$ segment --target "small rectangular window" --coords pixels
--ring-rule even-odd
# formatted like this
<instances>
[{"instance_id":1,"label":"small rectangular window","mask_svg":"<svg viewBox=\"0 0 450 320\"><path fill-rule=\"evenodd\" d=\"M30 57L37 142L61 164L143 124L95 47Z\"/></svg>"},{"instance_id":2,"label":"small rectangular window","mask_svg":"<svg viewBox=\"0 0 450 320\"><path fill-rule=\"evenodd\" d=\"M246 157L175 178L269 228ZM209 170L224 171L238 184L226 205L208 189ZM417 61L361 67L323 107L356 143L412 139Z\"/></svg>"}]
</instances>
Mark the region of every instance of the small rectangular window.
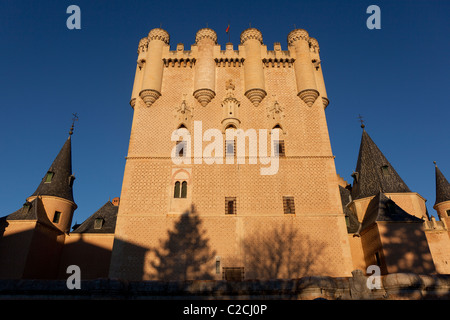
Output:
<instances>
[{"instance_id":1,"label":"small rectangular window","mask_svg":"<svg viewBox=\"0 0 450 320\"><path fill-rule=\"evenodd\" d=\"M59 223L61 214L61 212L57 211L55 211L53 219L53 223Z\"/></svg>"},{"instance_id":2,"label":"small rectangular window","mask_svg":"<svg viewBox=\"0 0 450 320\"><path fill-rule=\"evenodd\" d=\"M295 210L294 197L286 196L282 198L284 199L283 200L284 214L295 214Z\"/></svg>"},{"instance_id":3,"label":"small rectangular window","mask_svg":"<svg viewBox=\"0 0 450 320\"><path fill-rule=\"evenodd\" d=\"M383 176L388 176L390 175L389 171L389 167L388 165L384 165L381 167L382 169Z\"/></svg>"},{"instance_id":4,"label":"small rectangular window","mask_svg":"<svg viewBox=\"0 0 450 320\"><path fill-rule=\"evenodd\" d=\"M235 141L233 140L226 140L225 147L226 145L226 151L225 149L226 155L227 156L234 156L235 154Z\"/></svg>"},{"instance_id":5,"label":"small rectangular window","mask_svg":"<svg viewBox=\"0 0 450 320\"><path fill-rule=\"evenodd\" d=\"M69 186L72 187L73 187L74 179L75 181L75 176L71 175L69 177Z\"/></svg>"},{"instance_id":6,"label":"small rectangular window","mask_svg":"<svg viewBox=\"0 0 450 320\"><path fill-rule=\"evenodd\" d=\"M104 221L104 219L102 218L96 218L94 222L94 229L101 229L103 225Z\"/></svg>"},{"instance_id":7,"label":"small rectangular window","mask_svg":"<svg viewBox=\"0 0 450 320\"><path fill-rule=\"evenodd\" d=\"M350 175L352 176L354 180L354 184L357 183L358 183L359 179L359 172L354 172Z\"/></svg>"},{"instance_id":8,"label":"small rectangular window","mask_svg":"<svg viewBox=\"0 0 450 320\"><path fill-rule=\"evenodd\" d=\"M350 220L349 216L345 216L345 218L346 226L349 227L350 225Z\"/></svg>"},{"instance_id":9,"label":"small rectangular window","mask_svg":"<svg viewBox=\"0 0 450 320\"><path fill-rule=\"evenodd\" d=\"M236 213L236 197L226 197L225 200L225 213L229 215L237 214Z\"/></svg>"},{"instance_id":10,"label":"small rectangular window","mask_svg":"<svg viewBox=\"0 0 450 320\"><path fill-rule=\"evenodd\" d=\"M49 171L49 173L48 171L45 177L45 183L51 183L54 173Z\"/></svg>"},{"instance_id":11,"label":"small rectangular window","mask_svg":"<svg viewBox=\"0 0 450 320\"><path fill-rule=\"evenodd\" d=\"M448 216L450 216L450 210L446 210L447 217Z\"/></svg>"},{"instance_id":12,"label":"small rectangular window","mask_svg":"<svg viewBox=\"0 0 450 320\"><path fill-rule=\"evenodd\" d=\"M216 257L216 274L220 274L221 264L221 259L218 255L218 257Z\"/></svg>"},{"instance_id":13,"label":"small rectangular window","mask_svg":"<svg viewBox=\"0 0 450 320\"><path fill-rule=\"evenodd\" d=\"M285 149L284 140L277 140L279 141L274 141L274 147L275 155L280 156L285 156Z\"/></svg>"}]
</instances>

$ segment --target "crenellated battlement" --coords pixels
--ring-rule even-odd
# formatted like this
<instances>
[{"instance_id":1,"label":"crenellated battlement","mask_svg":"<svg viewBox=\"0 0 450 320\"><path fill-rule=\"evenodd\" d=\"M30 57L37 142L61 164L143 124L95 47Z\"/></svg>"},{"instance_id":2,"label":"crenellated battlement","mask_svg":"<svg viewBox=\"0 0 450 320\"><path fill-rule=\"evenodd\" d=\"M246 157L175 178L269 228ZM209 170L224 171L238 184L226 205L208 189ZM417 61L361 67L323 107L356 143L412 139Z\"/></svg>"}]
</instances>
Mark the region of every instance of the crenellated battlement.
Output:
<instances>
[{"instance_id":1,"label":"crenellated battlement","mask_svg":"<svg viewBox=\"0 0 450 320\"><path fill-rule=\"evenodd\" d=\"M224 51L218 42L216 32L209 28L202 28L195 34L195 42L190 46L190 50L185 50L184 43L178 43L172 51L170 47L170 36L168 32L160 28L155 28L150 31L147 37L139 40L136 77L130 104L134 106L137 96L140 96L147 106L150 106L159 98L164 68L191 68L195 70L193 94L202 106L206 106L215 96L216 68L244 68L244 93L256 108L267 95L264 70L270 68L294 68L297 84L297 95L307 105L311 107L320 95L325 108L329 103L326 93L319 54L320 50L317 39L310 37L308 32L304 29L296 29L290 32L287 37L288 50L282 50L280 42L275 42L271 51L263 42L263 36L261 31L255 28L248 28L240 33L240 42L235 49L232 43L226 43Z\"/></svg>"},{"instance_id":2,"label":"crenellated battlement","mask_svg":"<svg viewBox=\"0 0 450 320\"><path fill-rule=\"evenodd\" d=\"M245 54L243 51L243 46L245 42L252 39L259 41L263 50L267 56L261 57L267 59L273 58L274 54L279 60L280 56L287 58L295 59L295 52L290 48L286 51L281 50L281 46L280 42L275 42L273 46L273 50L267 50L266 46L263 42L262 32L255 28L249 28L243 31L240 36L240 42L236 51L231 43L226 43L226 47L223 51L217 41L217 35L215 31L209 28L200 29L196 34L194 43L189 50L184 50L185 45L179 42L174 50L170 50L170 37L168 32L160 28L155 28L150 31L147 37L140 39L138 46L138 54L147 51L149 42L153 40L159 40L163 42L169 47L164 54L164 59L170 59L175 55L180 58L192 58L192 52L196 50L191 48L196 47L202 39L209 39L213 41L216 48L214 59L221 59L223 55L234 55L233 59L240 58L245 58ZM288 34L287 41L288 47L292 47L297 40L306 40L310 48L311 52L315 52L319 53L320 48L317 39L310 37L308 32L303 29L295 29Z\"/></svg>"}]
</instances>

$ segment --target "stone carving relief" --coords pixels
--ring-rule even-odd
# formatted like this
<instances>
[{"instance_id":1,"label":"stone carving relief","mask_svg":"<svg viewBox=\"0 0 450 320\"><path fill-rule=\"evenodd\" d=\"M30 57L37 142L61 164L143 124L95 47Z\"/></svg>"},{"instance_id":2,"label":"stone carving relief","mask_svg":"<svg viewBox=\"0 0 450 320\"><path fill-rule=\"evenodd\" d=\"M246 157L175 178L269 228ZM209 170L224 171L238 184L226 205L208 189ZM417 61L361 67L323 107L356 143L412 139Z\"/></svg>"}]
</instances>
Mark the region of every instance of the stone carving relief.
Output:
<instances>
[{"instance_id":1,"label":"stone carving relief","mask_svg":"<svg viewBox=\"0 0 450 320\"><path fill-rule=\"evenodd\" d=\"M240 123L239 117L238 113L240 105L240 101L235 98L234 93L235 85L231 79L227 81L225 85L227 90L225 98L222 102L223 114L223 118L222 123L224 127L228 126L230 124L234 125L237 128Z\"/></svg>"},{"instance_id":2,"label":"stone carving relief","mask_svg":"<svg viewBox=\"0 0 450 320\"><path fill-rule=\"evenodd\" d=\"M188 106L186 100L186 94L183 94L183 99L180 105L175 107L174 114L174 115L175 120L177 128L180 124L184 124L188 129L190 128L191 120L193 116L192 108Z\"/></svg>"}]
</instances>

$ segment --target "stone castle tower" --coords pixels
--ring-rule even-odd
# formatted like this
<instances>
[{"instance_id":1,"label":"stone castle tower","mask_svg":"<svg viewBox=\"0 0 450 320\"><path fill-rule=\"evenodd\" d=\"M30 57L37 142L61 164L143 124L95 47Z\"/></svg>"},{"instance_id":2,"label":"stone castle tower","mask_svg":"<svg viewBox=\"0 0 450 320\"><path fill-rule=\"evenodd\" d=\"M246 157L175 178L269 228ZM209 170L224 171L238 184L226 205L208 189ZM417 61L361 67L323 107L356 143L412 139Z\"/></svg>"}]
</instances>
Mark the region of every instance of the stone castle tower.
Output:
<instances>
[{"instance_id":1,"label":"stone castle tower","mask_svg":"<svg viewBox=\"0 0 450 320\"><path fill-rule=\"evenodd\" d=\"M436 195L434 206L438 220L428 214L425 199L407 185L362 125L361 142L351 185L337 175L326 122L325 110L329 103L325 89L318 42L302 29L293 30L287 37L287 50L283 51L279 42L269 51L259 30L252 28L242 31L237 51L230 42L222 49L213 30L206 28L198 31L189 51L181 44L170 50L168 32L155 28L139 42L135 79L130 102L134 114L122 187L121 197L107 202L86 220L70 229L75 209L71 155L73 129L34 193L28 197L20 209L0 218L0 279L67 279L67 266L80 266L83 280L105 278L127 280L189 280L296 279L307 276L356 277L372 266L378 266L382 275L412 273L426 275L450 273L450 184L435 163Z\"/></svg>"},{"instance_id":2,"label":"stone castle tower","mask_svg":"<svg viewBox=\"0 0 450 320\"><path fill-rule=\"evenodd\" d=\"M335 276L349 276L353 268L351 253L325 114L328 103L320 59L318 42L302 29L293 30L287 37L288 50L283 51L279 42L274 44L273 50L268 49L259 30L252 28L242 31L237 49L230 42L222 49L213 30L206 28L198 31L190 50L178 43L175 50L170 50L168 33L160 28L151 30L139 43L136 72L130 104L134 113L112 255L110 277L140 280L164 278L161 267L154 255L180 224L184 213L195 211L211 254L204 271L215 279L238 277L242 278L295 277L316 274ZM279 161L278 171L271 175L262 175L260 168L269 166L253 160L249 139L245 147L245 157L236 152L236 141L228 139L227 132L240 130L242 135L250 130L268 130L267 146L262 138L257 146L275 152ZM234 163L210 163L204 156L208 143L205 138L209 129L221 130L213 138L223 143L223 158L235 158ZM181 127L189 133L191 141L172 141L172 133ZM173 163L173 148L186 160L188 156L190 161ZM271 133L277 131L277 141L271 139Z\"/></svg>"}]
</instances>

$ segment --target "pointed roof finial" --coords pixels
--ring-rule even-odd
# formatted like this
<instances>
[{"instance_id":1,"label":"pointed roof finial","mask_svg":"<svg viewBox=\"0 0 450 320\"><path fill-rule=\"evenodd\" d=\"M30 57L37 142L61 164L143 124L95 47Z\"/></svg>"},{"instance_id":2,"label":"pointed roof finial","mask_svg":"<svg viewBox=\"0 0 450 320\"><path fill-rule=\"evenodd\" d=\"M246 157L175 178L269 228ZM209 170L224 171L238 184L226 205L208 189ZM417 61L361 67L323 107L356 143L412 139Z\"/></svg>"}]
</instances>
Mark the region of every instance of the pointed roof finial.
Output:
<instances>
[{"instance_id":1,"label":"pointed roof finial","mask_svg":"<svg viewBox=\"0 0 450 320\"><path fill-rule=\"evenodd\" d=\"M435 206L440 203L447 201L450 201L450 184L436 164L436 161L434 161L435 165L435 169L436 189L436 197Z\"/></svg>"},{"instance_id":2,"label":"pointed roof finial","mask_svg":"<svg viewBox=\"0 0 450 320\"><path fill-rule=\"evenodd\" d=\"M356 169L354 170L357 174L355 183L352 189L352 198L356 200L376 195L380 190L384 193L409 193L411 191L384 155L365 130L363 130L361 140L360 148L357 161Z\"/></svg>"},{"instance_id":3,"label":"pointed roof finial","mask_svg":"<svg viewBox=\"0 0 450 320\"><path fill-rule=\"evenodd\" d=\"M74 125L75 121L78 121L78 117L77 113L74 113L73 116L72 120L72 124L71 128L69 132L69 136L71 136L73 133Z\"/></svg>"},{"instance_id":4,"label":"pointed roof finial","mask_svg":"<svg viewBox=\"0 0 450 320\"><path fill-rule=\"evenodd\" d=\"M361 124L361 128L364 129L365 127L363 118L359 113L358 118Z\"/></svg>"}]
</instances>

